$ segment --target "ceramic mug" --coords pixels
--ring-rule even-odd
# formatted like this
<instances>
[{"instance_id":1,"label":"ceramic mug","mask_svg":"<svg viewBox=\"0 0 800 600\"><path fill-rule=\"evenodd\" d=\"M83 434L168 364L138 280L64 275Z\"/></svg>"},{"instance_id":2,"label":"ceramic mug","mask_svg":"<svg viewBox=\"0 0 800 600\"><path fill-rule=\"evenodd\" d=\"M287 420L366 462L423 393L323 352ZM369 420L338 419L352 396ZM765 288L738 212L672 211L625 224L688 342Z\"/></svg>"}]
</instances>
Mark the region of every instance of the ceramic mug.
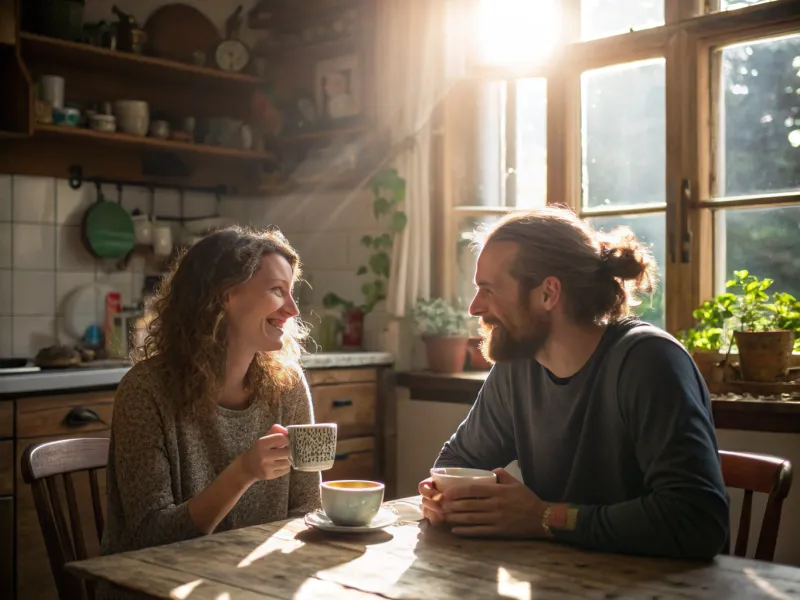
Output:
<instances>
[{"instance_id":1,"label":"ceramic mug","mask_svg":"<svg viewBox=\"0 0 800 600\"><path fill-rule=\"evenodd\" d=\"M476 484L481 485L496 483L496 474L491 471L479 469L446 467L440 467L429 470L436 488L441 492L460 486Z\"/></svg>"},{"instance_id":2,"label":"ceramic mug","mask_svg":"<svg viewBox=\"0 0 800 600\"><path fill-rule=\"evenodd\" d=\"M328 470L333 466L336 452L337 434L337 425L333 423L320 423L316 424L292 425L287 427L289 440L289 457L291 466L297 471L312 472Z\"/></svg>"},{"instance_id":3,"label":"ceramic mug","mask_svg":"<svg viewBox=\"0 0 800 600\"><path fill-rule=\"evenodd\" d=\"M384 498L385 484L377 482L358 480L325 481L320 486L322 508L326 515L335 525L344 526L368 526L377 514L382 504Z\"/></svg>"}]
</instances>

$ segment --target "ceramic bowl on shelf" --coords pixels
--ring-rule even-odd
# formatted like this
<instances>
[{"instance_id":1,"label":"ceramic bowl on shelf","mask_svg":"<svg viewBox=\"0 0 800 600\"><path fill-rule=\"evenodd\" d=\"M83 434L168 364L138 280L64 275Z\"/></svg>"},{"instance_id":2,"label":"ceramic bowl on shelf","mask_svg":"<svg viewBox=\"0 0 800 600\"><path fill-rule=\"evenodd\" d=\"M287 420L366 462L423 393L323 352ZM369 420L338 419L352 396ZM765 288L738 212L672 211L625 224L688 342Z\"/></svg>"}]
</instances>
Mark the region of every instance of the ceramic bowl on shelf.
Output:
<instances>
[{"instance_id":1,"label":"ceramic bowl on shelf","mask_svg":"<svg viewBox=\"0 0 800 600\"><path fill-rule=\"evenodd\" d=\"M90 116L89 123L91 129L99 132L112 133L116 131L116 118L112 115L94 114Z\"/></svg>"},{"instance_id":2,"label":"ceramic bowl on shelf","mask_svg":"<svg viewBox=\"0 0 800 600\"><path fill-rule=\"evenodd\" d=\"M147 102L135 100L119 100L114 103L114 110L119 128L122 132L139 136L146 136L148 132L150 121L149 106Z\"/></svg>"}]
</instances>

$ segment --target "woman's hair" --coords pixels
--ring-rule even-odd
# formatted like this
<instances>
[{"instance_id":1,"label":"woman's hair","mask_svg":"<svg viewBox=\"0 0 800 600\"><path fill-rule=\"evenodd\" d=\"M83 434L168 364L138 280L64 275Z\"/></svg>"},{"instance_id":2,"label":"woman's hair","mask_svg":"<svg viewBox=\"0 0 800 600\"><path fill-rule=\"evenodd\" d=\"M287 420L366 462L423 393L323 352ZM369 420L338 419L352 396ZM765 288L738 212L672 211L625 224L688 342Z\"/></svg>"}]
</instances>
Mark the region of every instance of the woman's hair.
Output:
<instances>
[{"instance_id":1,"label":"woman's hair","mask_svg":"<svg viewBox=\"0 0 800 600\"><path fill-rule=\"evenodd\" d=\"M225 373L227 338L227 321L223 304L226 293L235 286L248 281L259 268L265 255L278 254L287 260L293 270L293 283L302 275L299 256L279 230L274 228L258 230L235 226L218 230L205 236L177 259L168 273L162 278L154 299L155 318L151 323L143 346L134 351L133 362L154 358L169 386L183 407L191 409L199 407L206 401L214 401L220 390ZM300 343L307 330L296 316L285 323L282 350L256 354L246 375L245 386L252 391L268 384L277 391L295 386L300 377L299 360L302 348Z\"/></svg>"},{"instance_id":2,"label":"woman's hair","mask_svg":"<svg viewBox=\"0 0 800 600\"><path fill-rule=\"evenodd\" d=\"M640 295L654 293L657 283L656 264L648 248L639 243L628 227L617 227L609 233L598 232L567 208L548 207L531 211L509 215L482 231L479 240L484 245L493 242L515 242L519 248L510 273L520 284L520 293L524 298L548 276L553 276L560 280L568 314L575 323L593 323L614 322L631 315L631 307L638 304Z\"/></svg>"}]
</instances>

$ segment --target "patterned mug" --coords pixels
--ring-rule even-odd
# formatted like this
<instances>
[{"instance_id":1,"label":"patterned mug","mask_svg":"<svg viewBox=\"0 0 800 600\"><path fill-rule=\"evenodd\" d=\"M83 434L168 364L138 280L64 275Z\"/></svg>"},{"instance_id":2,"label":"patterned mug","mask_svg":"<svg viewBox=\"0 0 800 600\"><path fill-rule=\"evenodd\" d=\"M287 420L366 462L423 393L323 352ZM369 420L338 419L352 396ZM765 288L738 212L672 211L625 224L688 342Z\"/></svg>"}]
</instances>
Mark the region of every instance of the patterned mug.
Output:
<instances>
[{"instance_id":1,"label":"patterned mug","mask_svg":"<svg viewBox=\"0 0 800 600\"><path fill-rule=\"evenodd\" d=\"M337 439L337 425L333 423L321 423L317 424L291 425L287 427L289 440L289 458L291 466L297 471L312 472L323 471L332 468L335 459Z\"/></svg>"}]
</instances>

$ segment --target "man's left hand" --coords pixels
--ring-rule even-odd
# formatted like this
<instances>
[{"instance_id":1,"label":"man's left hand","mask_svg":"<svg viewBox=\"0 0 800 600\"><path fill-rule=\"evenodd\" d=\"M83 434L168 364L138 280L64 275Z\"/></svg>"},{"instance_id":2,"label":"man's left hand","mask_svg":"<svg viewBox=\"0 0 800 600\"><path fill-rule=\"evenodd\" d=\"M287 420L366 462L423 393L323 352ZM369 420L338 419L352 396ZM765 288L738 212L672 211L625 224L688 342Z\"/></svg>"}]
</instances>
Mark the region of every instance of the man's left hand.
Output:
<instances>
[{"instance_id":1,"label":"man's left hand","mask_svg":"<svg viewBox=\"0 0 800 600\"><path fill-rule=\"evenodd\" d=\"M526 486L511 475L504 469L496 469L497 484L460 486L446 491L441 501L445 523L452 526L452 531L455 535L485 537L541 538L552 537L542 526L542 516L547 505Z\"/></svg>"}]
</instances>

